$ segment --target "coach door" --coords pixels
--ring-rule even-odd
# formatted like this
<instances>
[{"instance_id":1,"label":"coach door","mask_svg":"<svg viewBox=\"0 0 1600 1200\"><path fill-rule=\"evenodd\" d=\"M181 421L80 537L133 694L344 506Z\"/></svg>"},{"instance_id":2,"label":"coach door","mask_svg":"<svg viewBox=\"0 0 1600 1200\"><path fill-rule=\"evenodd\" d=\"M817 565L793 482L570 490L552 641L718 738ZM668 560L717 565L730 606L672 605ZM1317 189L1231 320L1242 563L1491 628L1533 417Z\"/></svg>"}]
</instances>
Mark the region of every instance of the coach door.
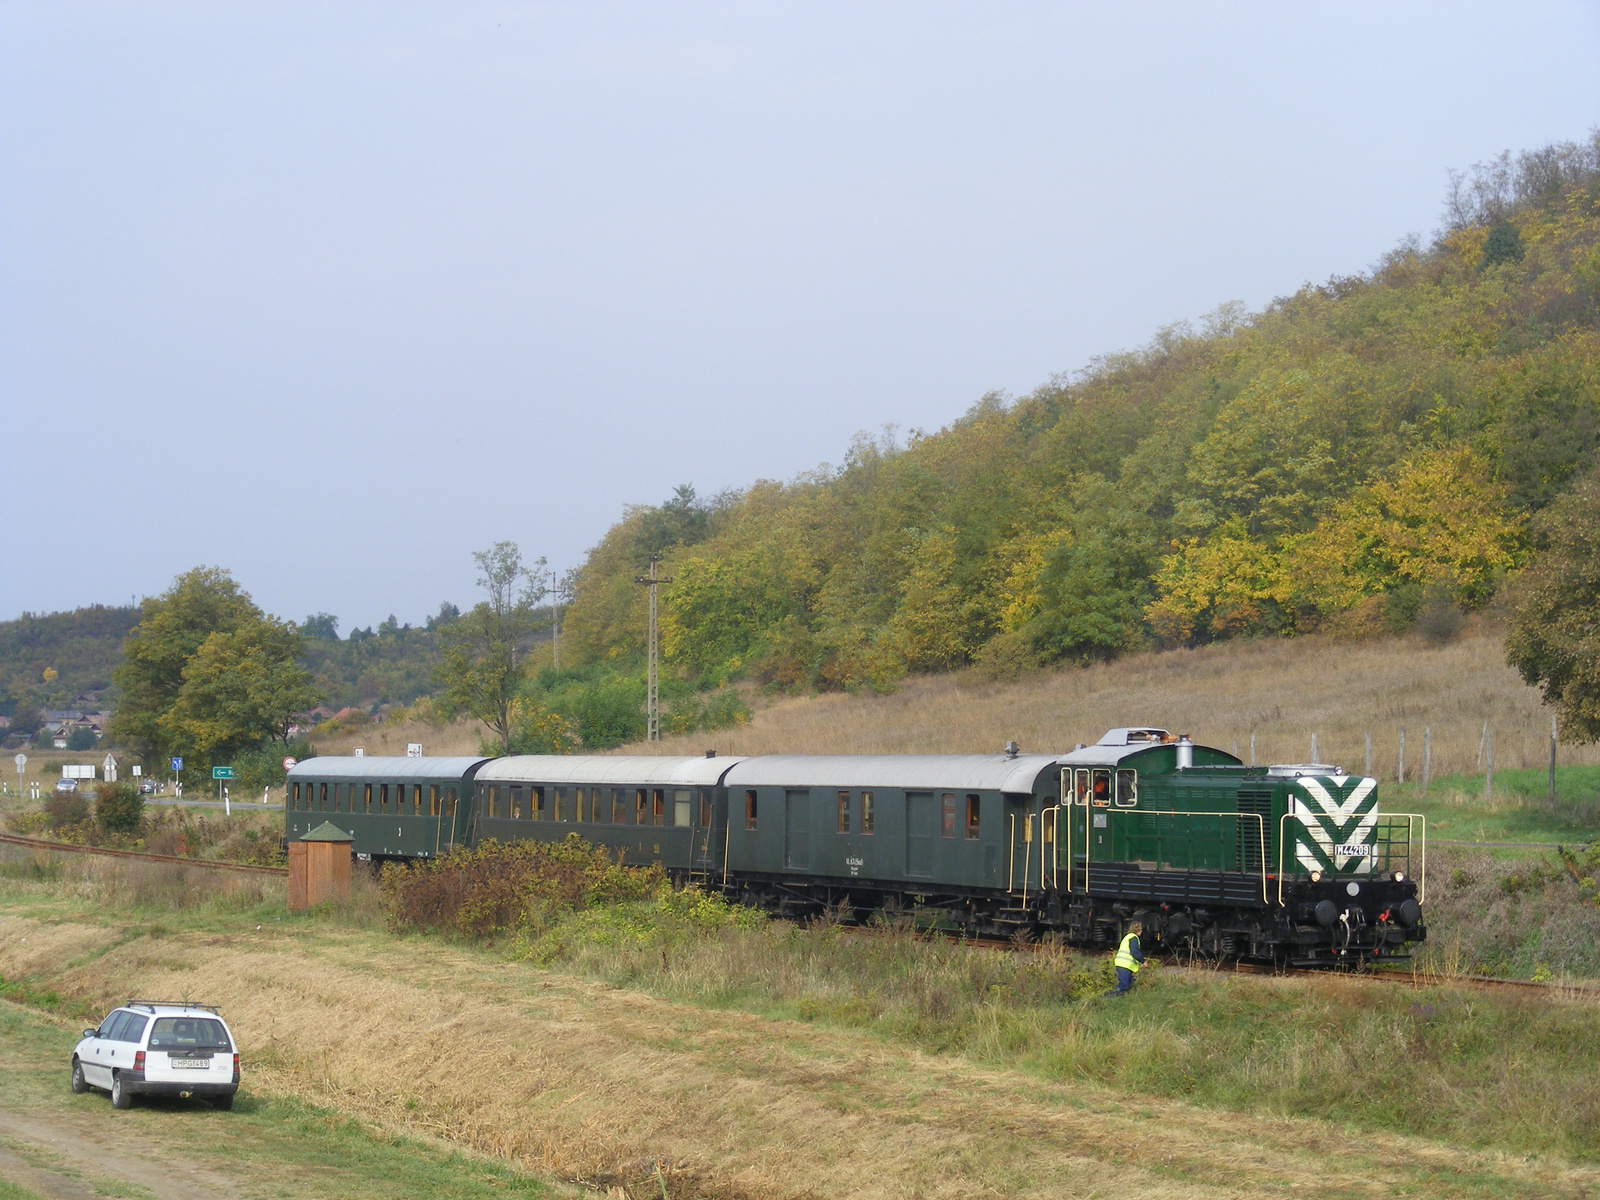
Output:
<instances>
[{"instance_id":1,"label":"coach door","mask_svg":"<svg viewBox=\"0 0 1600 1200\"><path fill-rule=\"evenodd\" d=\"M696 789L694 799L696 811L692 839L691 870L694 875L709 879L724 869L727 836L728 804L725 792L719 793L710 788Z\"/></svg>"},{"instance_id":2,"label":"coach door","mask_svg":"<svg viewBox=\"0 0 1600 1200\"><path fill-rule=\"evenodd\" d=\"M785 867L789 869L808 870L810 853L810 815L811 799L809 789L793 789L785 791Z\"/></svg>"},{"instance_id":3,"label":"coach door","mask_svg":"<svg viewBox=\"0 0 1600 1200\"><path fill-rule=\"evenodd\" d=\"M934 872L934 849L939 833L939 819L935 795L929 792L907 792L905 796L906 812L905 828L906 838L906 874L911 877L930 878Z\"/></svg>"}]
</instances>

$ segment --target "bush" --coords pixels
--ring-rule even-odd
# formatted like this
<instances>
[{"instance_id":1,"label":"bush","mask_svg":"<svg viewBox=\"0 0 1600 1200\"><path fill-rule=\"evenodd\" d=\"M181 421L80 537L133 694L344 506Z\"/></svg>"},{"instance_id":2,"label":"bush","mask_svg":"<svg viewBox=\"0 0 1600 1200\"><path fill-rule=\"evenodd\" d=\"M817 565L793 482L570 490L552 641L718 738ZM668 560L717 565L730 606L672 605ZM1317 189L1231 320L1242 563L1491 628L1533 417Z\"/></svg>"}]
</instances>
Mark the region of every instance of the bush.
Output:
<instances>
[{"instance_id":1,"label":"bush","mask_svg":"<svg viewBox=\"0 0 1600 1200\"><path fill-rule=\"evenodd\" d=\"M1452 641L1459 633L1463 623L1463 613L1447 590L1439 588L1429 590L1416 616L1416 628L1431 645L1440 646Z\"/></svg>"},{"instance_id":2,"label":"bush","mask_svg":"<svg viewBox=\"0 0 1600 1200\"><path fill-rule=\"evenodd\" d=\"M91 749L95 746L96 738L94 730L88 727L80 727L73 730L69 735L67 741L67 750L82 752Z\"/></svg>"},{"instance_id":3,"label":"bush","mask_svg":"<svg viewBox=\"0 0 1600 1200\"><path fill-rule=\"evenodd\" d=\"M124 782L102 784L97 790L95 804L95 820L105 832L134 833L138 831L143 820L144 802L134 784Z\"/></svg>"},{"instance_id":4,"label":"bush","mask_svg":"<svg viewBox=\"0 0 1600 1200\"><path fill-rule=\"evenodd\" d=\"M470 938L485 938L523 928L549 913L579 910L593 904L642 899L660 893L667 881L659 863L645 868L624 867L601 848L584 843L575 832L558 844L531 841L501 844L491 839L472 849L460 848L441 858L409 866L387 863L381 875L383 906L391 928L453 932Z\"/></svg>"},{"instance_id":5,"label":"bush","mask_svg":"<svg viewBox=\"0 0 1600 1200\"><path fill-rule=\"evenodd\" d=\"M52 831L59 831L67 827L87 821L89 817L89 804L84 795L76 791L68 792L53 791L45 802L45 810L49 818L49 826Z\"/></svg>"}]
</instances>

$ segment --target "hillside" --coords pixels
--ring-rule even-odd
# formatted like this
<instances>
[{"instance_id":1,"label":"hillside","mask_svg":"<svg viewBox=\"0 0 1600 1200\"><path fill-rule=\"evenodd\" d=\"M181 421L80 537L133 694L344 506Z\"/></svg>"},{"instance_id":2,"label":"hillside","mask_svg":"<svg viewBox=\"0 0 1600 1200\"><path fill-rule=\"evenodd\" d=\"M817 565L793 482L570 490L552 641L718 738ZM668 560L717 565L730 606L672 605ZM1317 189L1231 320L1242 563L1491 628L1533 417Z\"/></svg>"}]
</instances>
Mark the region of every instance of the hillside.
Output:
<instances>
[{"instance_id":1,"label":"hillside","mask_svg":"<svg viewBox=\"0 0 1600 1200\"><path fill-rule=\"evenodd\" d=\"M1143 351L1106 357L1076 378L1054 380L1025 397L986 396L952 427L906 440L857 438L841 466L703 501L688 487L662 506L629 511L581 568L566 626L574 662L635 663L643 650L645 594L633 581L653 552L663 556L663 655L675 674L714 682L742 678L790 689L892 689L903 676L977 663L1003 676L1041 662L1110 660L1154 646L1195 646L1242 636L1373 633L1449 623L1483 606L1536 549L1528 521L1592 463L1600 426L1600 133L1586 146L1554 146L1479 167L1453 195L1448 226L1431 245L1403 244L1367 274L1305 286L1255 315L1224 305L1199 329L1167 328Z\"/></svg>"},{"instance_id":2,"label":"hillside","mask_svg":"<svg viewBox=\"0 0 1600 1200\"><path fill-rule=\"evenodd\" d=\"M81 695L102 693L111 687L111 673L121 660L121 641L139 620L139 609L132 606L94 606L63 613L43 614L24 613L19 619L0 622L0 715L10 715L19 706L64 708Z\"/></svg>"},{"instance_id":3,"label":"hillside","mask_svg":"<svg viewBox=\"0 0 1600 1200\"><path fill-rule=\"evenodd\" d=\"M1043 669L1013 681L996 681L972 671L909 678L894 694L753 695L753 718L747 726L623 746L617 752L697 755L712 747L722 754L999 752L1009 739L1032 751L1056 751L1096 739L1110 726L1150 723L1162 725L1248 756L1251 734L1256 736L1258 761L1305 761L1315 732L1321 757L1354 770L1364 768L1365 733L1374 734L1374 772L1391 779L1397 768L1399 728L1407 727L1411 776L1420 768L1424 727L1430 729L1434 776L1476 771L1483 721L1490 723L1499 769L1535 768L1547 761L1549 717L1537 694L1506 665L1499 628L1488 618L1476 618L1456 641L1438 648L1416 634L1343 642L1324 636L1243 640L1203 647L1137 653L1115 662ZM317 740L319 753L341 754L361 745L368 754L404 753L406 742L421 742L429 754L476 753L481 730L465 722L443 727L408 721ZM1560 761L1566 765L1600 762L1600 748L1561 746Z\"/></svg>"}]
</instances>

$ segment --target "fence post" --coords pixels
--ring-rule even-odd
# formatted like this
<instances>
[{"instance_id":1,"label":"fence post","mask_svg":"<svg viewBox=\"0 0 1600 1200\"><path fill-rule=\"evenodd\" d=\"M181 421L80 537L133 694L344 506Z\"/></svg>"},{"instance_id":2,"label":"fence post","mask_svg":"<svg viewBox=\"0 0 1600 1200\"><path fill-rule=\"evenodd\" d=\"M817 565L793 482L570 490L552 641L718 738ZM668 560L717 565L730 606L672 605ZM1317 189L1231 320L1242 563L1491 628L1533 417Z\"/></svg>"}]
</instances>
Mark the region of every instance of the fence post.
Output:
<instances>
[{"instance_id":1,"label":"fence post","mask_svg":"<svg viewBox=\"0 0 1600 1200\"><path fill-rule=\"evenodd\" d=\"M1548 796L1550 803L1554 804L1556 797L1557 728L1556 717L1552 715L1551 720L1549 751Z\"/></svg>"},{"instance_id":2,"label":"fence post","mask_svg":"<svg viewBox=\"0 0 1600 1200\"><path fill-rule=\"evenodd\" d=\"M1484 737L1485 741L1486 761L1485 790L1484 795L1486 800L1492 798L1494 763L1492 736L1488 731L1486 723Z\"/></svg>"},{"instance_id":3,"label":"fence post","mask_svg":"<svg viewBox=\"0 0 1600 1200\"><path fill-rule=\"evenodd\" d=\"M1422 794L1427 795L1431 772L1431 727L1425 727L1424 736L1424 756L1421 786Z\"/></svg>"},{"instance_id":4,"label":"fence post","mask_svg":"<svg viewBox=\"0 0 1600 1200\"><path fill-rule=\"evenodd\" d=\"M1405 778L1405 748L1406 744L1405 727L1399 727L1399 742L1398 761L1397 782L1403 785Z\"/></svg>"}]
</instances>

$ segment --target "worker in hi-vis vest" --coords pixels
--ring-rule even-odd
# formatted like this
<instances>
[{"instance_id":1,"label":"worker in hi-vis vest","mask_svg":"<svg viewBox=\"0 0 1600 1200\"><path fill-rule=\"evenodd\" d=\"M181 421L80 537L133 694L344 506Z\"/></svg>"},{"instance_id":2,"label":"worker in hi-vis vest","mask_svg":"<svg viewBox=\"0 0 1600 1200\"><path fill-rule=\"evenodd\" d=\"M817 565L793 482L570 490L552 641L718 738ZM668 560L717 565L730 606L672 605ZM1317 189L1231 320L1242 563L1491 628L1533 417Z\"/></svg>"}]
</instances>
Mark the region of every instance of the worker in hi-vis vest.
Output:
<instances>
[{"instance_id":1,"label":"worker in hi-vis vest","mask_svg":"<svg viewBox=\"0 0 1600 1200\"><path fill-rule=\"evenodd\" d=\"M1108 996L1122 996L1132 989L1136 974L1145 960L1140 943L1142 924L1136 921L1130 925L1129 930L1120 943L1113 961L1117 977L1117 986Z\"/></svg>"}]
</instances>

